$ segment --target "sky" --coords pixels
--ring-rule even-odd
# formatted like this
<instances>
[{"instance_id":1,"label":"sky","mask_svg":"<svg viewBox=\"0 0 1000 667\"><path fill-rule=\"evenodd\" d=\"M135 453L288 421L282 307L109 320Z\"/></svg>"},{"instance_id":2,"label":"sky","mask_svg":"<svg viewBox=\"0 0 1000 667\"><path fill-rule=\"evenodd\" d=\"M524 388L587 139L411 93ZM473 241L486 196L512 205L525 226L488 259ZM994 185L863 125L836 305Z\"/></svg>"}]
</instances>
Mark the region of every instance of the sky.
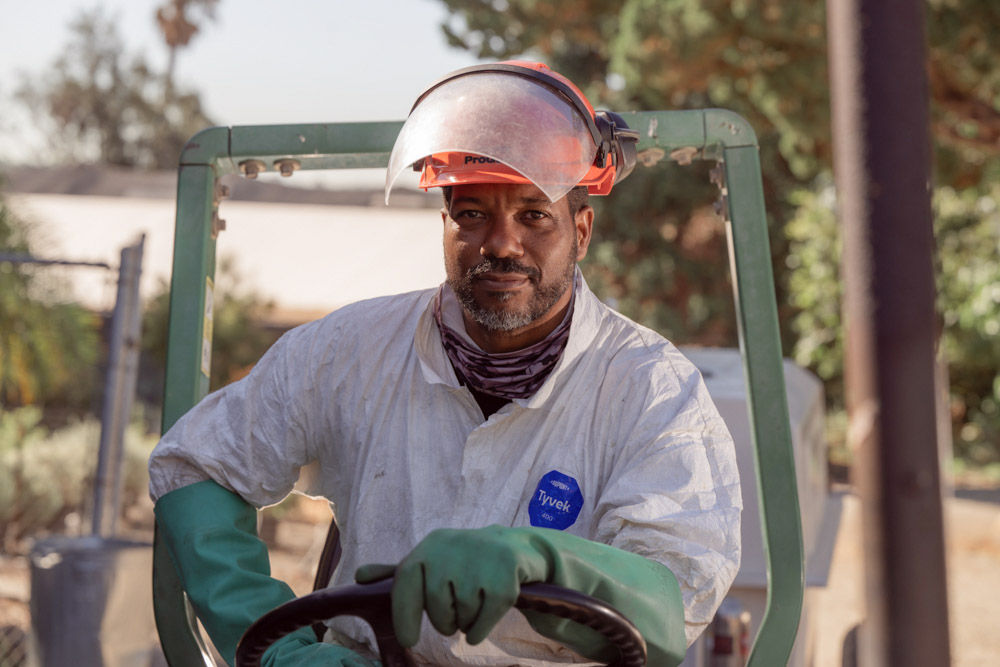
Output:
<instances>
[{"instance_id":1,"label":"sky","mask_svg":"<svg viewBox=\"0 0 1000 667\"><path fill-rule=\"evenodd\" d=\"M205 21L189 47L179 51L175 74L177 85L197 89L210 117L221 125L243 125L404 119L419 93L445 73L478 62L470 53L448 47L439 25L448 16L440 0L220 0L215 21ZM102 6L106 16L114 17L128 54L142 54L157 71L165 69L168 54L155 22L155 9L166 0L36 0L29 2L0 1L0 138L0 163L38 162L33 157L47 142L35 129L30 113L21 109L11 100L22 76L38 76L53 63L70 39L69 23L83 11ZM59 232L59 217L47 209L34 216L53 226L51 236L64 239L44 252L45 256L104 261L117 266L118 250L141 231L147 234L145 273L154 276L157 258L169 257L172 240L172 211L131 217L130 225L88 227L90 246L76 236ZM274 261L273 232L254 231L254 218L228 202L222 207L229 225L220 243L220 253L238 253L244 269L260 261ZM358 170L354 172L300 172L287 185L365 185L382 187L385 170ZM403 234L387 234L411 260L443 273L439 238L428 248L419 248ZM312 299L303 294L289 296L264 281L256 281L264 294L292 306L336 305L344 295ZM382 288L385 293L414 289L417 270L411 267L400 285ZM287 252L286 271L303 276L302 257ZM436 212L424 209L428 219L440 226ZM435 285L440 276L420 280Z\"/></svg>"},{"instance_id":2,"label":"sky","mask_svg":"<svg viewBox=\"0 0 1000 667\"><path fill-rule=\"evenodd\" d=\"M444 4L436 0L220 0L214 21L205 21L190 46L179 51L175 77L178 85L198 89L210 117L223 125L404 119L413 101L425 87L445 73L478 62L471 53L449 47L439 26L447 15ZM69 23L82 11L102 6L107 16L114 17L128 53L141 54L159 70L164 69L168 53L155 23L155 9L166 0L38 0L28 3L0 0L5 20L0 23L0 161L21 162L44 144L33 130L30 115L16 110L12 97L22 75L37 75L55 60L70 37Z\"/></svg>"}]
</instances>

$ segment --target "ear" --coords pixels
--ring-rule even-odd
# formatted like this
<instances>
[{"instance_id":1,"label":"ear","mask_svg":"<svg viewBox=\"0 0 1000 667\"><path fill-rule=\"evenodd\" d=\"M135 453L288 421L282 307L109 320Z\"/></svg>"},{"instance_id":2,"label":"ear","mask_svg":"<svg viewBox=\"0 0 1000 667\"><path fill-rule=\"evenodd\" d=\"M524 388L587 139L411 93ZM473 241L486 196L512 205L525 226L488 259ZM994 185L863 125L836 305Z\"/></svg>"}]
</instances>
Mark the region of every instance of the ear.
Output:
<instances>
[{"instance_id":1,"label":"ear","mask_svg":"<svg viewBox=\"0 0 1000 667\"><path fill-rule=\"evenodd\" d=\"M589 205L585 205L576 213L574 221L577 236L578 250L576 261L580 261L586 256L592 236L592 228L594 217L594 210Z\"/></svg>"}]
</instances>

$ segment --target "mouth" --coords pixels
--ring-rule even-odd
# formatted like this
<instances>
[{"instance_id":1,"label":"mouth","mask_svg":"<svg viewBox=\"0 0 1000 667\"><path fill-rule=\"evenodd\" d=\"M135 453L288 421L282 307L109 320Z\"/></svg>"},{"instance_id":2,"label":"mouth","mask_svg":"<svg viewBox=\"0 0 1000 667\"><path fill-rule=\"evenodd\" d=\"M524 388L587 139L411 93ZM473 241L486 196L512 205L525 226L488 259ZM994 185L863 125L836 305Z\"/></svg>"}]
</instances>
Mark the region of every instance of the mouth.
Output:
<instances>
[{"instance_id":1,"label":"mouth","mask_svg":"<svg viewBox=\"0 0 1000 667\"><path fill-rule=\"evenodd\" d=\"M508 291L515 290L527 285L531 282L531 277L525 274L517 273L487 272L474 276L473 280L484 288L490 291Z\"/></svg>"}]
</instances>

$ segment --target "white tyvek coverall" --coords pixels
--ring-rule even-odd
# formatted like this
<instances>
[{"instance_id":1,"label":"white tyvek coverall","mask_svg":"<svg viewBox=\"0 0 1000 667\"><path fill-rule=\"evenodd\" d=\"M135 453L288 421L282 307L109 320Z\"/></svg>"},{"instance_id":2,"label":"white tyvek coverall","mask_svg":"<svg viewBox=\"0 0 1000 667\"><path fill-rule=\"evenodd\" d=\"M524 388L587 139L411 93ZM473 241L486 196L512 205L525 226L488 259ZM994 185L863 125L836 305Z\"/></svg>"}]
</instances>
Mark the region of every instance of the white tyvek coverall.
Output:
<instances>
[{"instance_id":1,"label":"white tyvek coverall","mask_svg":"<svg viewBox=\"0 0 1000 667\"><path fill-rule=\"evenodd\" d=\"M674 572L683 593L688 645L701 633L731 584L739 565L741 496L732 440L695 367L662 337L607 308L592 294L578 273L571 334L560 361L534 397L515 400L486 420L470 392L460 385L443 348L431 308L437 289L363 301L288 332L267 352L248 377L206 397L163 437L150 460L152 498L209 477L259 507L277 503L293 489L330 499L341 531L343 557L330 585L351 584L356 567L365 563L397 563L433 529L530 525L529 505L537 504L541 478L552 470L575 479L584 498L577 517L566 531L656 560ZM533 665L581 658L533 632L519 612L511 611L483 644L469 646L461 633L441 638L427 621L413 655L420 662L439 665ZM372 640L363 623L349 617L332 622L335 640L365 653ZM460 307L447 287L442 308L445 324L464 334Z\"/></svg>"}]
</instances>

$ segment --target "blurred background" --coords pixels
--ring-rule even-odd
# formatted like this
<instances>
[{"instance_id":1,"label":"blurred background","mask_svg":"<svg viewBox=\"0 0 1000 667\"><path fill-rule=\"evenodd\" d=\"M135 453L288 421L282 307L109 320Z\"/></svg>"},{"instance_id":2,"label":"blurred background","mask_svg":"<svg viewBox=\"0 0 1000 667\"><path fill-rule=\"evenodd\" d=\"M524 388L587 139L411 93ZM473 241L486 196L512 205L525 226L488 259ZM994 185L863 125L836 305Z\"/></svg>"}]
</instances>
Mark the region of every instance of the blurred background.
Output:
<instances>
[{"instance_id":1,"label":"blurred background","mask_svg":"<svg viewBox=\"0 0 1000 667\"><path fill-rule=\"evenodd\" d=\"M145 233L142 285L142 337L138 389L125 437L123 535L148 536L151 526L144 462L158 436L177 160L187 138L208 126L403 119L417 95L441 74L474 63L519 57L542 60L577 83L596 106L618 110L728 107L747 118L759 136L784 354L823 380L830 478L849 485L852 457L845 440L839 228L835 217L825 3L818 0L659 0L427 0L347 2L196 0L50 1L10 4L0 28L0 254L62 263L0 262L0 627L0 665L16 665L30 621L25 559L34 541L45 535L87 533L120 250ZM962 493L988 499L1000 482L1000 73L1000 6L993 0L928 0L925 5L933 144L939 354L946 417L943 459L950 483ZM436 198L412 191L381 205L382 171L370 171L234 182L220 254L212 365L213 388L239 378L284 330L359 298L431 286L443 279ZM636 170L627 184L600 202L585 276L597 294L620 311L682 345L737 346L724 224L712 209L717 193L703 164L682 170L665 165ZM268 512L308 525L322 523L326 510L296 499ZM988 531L974 554L1000 565L1000 522L976 518ZM313 538L308 529L288 567L287 578L308 580Z\"/></svg>"}]
</instances>

